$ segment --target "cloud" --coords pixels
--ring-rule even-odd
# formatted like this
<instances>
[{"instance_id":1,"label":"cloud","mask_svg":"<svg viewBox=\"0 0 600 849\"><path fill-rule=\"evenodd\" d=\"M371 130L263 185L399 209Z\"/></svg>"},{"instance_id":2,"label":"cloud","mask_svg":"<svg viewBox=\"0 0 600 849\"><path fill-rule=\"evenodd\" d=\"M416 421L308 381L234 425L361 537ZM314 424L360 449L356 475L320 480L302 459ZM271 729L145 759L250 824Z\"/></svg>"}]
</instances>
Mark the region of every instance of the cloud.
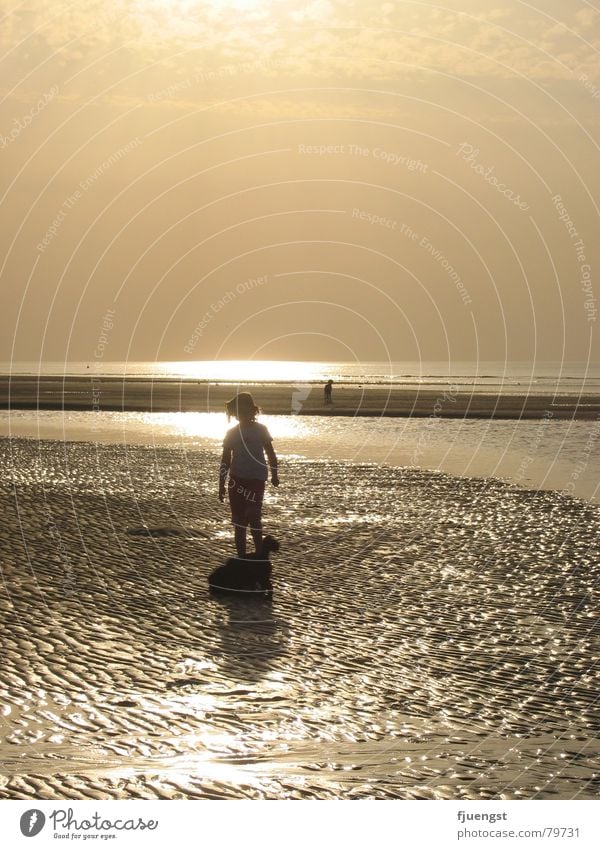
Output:
<instances>
[{"instance_id":1,"label":"cloud","mask_svg":"<svg viewBox=\"0 0 600 849\"><path fill-rule=\"evenodd\" d=\"M589 40L589 47L577 32L585 29L586 38L597 31L598 13L589 8L569 12L570 4L562 4L560 19L515 2L482 10L480 3L464 1L452 9L417 3L371 5L370 0L314 0L299 11L274 2L232 8L225 3L193 2L156 3L151 0L90 0L79 4L49 6L44 0L31 0L26 6L7 13L0 35L0 46L6 51L23 42L15 53L61 50L66 57L128 45L141 57L173 55L185 50L197 57L210 56L213 61L248 58L249 53L267 54L284 46L304 65L303 72L316 68L338 72L340 59L369 67L388 57L449 71L464 70L465 55L470 59L472 75L478 74L482 65L493 66L500 77L508 72L504 65L535 74L541 69L547 74L544 51L557 56L567 53L585 63L600 46L600 37Z\"/></svg>"},{"instance_id":2,"label":"cloud","mask_svg":"<svg viewBox=\"0 0 600 849\"><path fill-rule=\"evenodd\" d=\"M578 10L575 14L574 17L579 26L584 29L589 29L597 27L598 23L600 23L600 13L597 9L587 8Z\"/></svg>"},{"instance_id":3,"label":"cloud","mask_svg":"<svg viewBox=\"0 0 600 849\"><path fill-rule=\"evenodd\" d=\"M409 84L441 84L442 77L492 87L494 81L512 81L515 86L543 86L550 90L559 83L570 82L577 98L581 75L598 80L599 16L596 10L550 1L542 11L512 0L497 5L473 0L452 0L452 8L414 2L371 4L370 0L314 0L299 11L278 2L214 2L134 0L88 0L82 3L50 6L43 0L30 0L27 5L8 13L0 33L0 51L11 51L0 64L5 91L13 87L21 99L57 81L65 98L100 98L116 104L166 90L165 106L184 109L217 101L231 92L306 85L323 86L395 86L400 92ZM329 108L338 108L332 93Z\"/></svg>"}]
</instances>

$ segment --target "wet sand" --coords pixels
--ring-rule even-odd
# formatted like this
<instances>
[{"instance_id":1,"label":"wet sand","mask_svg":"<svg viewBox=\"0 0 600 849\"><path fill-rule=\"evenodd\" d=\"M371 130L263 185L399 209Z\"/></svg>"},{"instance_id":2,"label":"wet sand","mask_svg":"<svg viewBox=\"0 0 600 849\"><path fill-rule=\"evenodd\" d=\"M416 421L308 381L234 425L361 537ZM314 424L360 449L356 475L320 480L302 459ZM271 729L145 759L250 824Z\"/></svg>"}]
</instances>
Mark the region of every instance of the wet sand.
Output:
<instances>
[{"instance_id":1,"label":"wet sand","mask_svg":"<svg viewBox=\"0 0 600 849\"><path fill-rule=\"evenodd\" d=\"M189 411L220 412L229 398L242 389L260 398L262 410L268 414L371 416L392 416L472 418L542 418L551 413L553 418L587 419L600 417L600 398L594 394L559 394L543 393L524 387L519 391L470 391L442 385L438 388L402 387L387 385L338 384L334 388L333 405L324 405L322 385L273 383L251 384L210 383L203 381L167 379L117 378L91 375L88 379L77 377L60 378L45 376L0 377L0 409L58 409L112 411L149 411L158 412Z\"/></svg>"},{"instance_id":2,"label":"wet sand","mask_svg":"<svg viewBox=\"0 0 600 849\"><path fill-rule=\"evenodd\" d=\"M0 798L436 798L597 798L600 789L597 696L593 649L597 639L593 589L600 571L600 507L555 493L523 490L494 480L459 479L447 475L383 466L297 460L284 462L280 490L269 489L265 512L268 529L283 540L275 562L275 592L273 602L219 602L208 597L206 575L231 552L231 532L225 508L214 498L217 455L210 451L0 439L3 523L0 533L2 578Z\"/></svg>"}]
</instances>

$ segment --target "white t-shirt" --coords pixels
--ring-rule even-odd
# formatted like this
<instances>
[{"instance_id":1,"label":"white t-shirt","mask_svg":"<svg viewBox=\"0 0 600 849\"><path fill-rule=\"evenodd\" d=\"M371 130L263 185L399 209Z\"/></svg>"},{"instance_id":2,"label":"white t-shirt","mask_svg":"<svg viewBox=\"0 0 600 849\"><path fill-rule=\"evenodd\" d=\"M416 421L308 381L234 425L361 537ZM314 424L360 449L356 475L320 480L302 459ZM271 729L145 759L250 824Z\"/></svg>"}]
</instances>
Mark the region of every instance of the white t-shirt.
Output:
<instances>
[{"instance_id":1,"label":"white t-shirt","mask_svg":"<svg viewBox=\"0 0 600 849\"><path fill-rule=\"evenodd\" d=\"M266 426L256 422L251 422L243 425L239 424L227 430L222 447L232 449L233 455L230 473L233 478L264 480L268 480L268 467L265 459L264 448L273 440Z\"/></svg>"}]
</instances>

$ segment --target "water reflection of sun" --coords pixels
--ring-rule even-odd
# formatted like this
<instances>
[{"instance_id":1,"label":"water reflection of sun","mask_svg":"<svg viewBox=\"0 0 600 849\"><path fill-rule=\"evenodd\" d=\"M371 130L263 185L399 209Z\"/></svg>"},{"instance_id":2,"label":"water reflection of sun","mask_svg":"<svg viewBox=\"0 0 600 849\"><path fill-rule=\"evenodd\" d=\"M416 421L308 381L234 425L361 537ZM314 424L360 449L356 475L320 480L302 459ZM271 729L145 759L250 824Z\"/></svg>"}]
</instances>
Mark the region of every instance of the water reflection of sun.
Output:
<instances>
[{"instance_id":1,"label":"water reflection of sun","mask_svg":"<svg viewBox=\"0 0 600 849\"><path fill-rule=\"evenodd\" d=\"M324 380L330 377L331 364L314 362L268 360L217 360L207 361L156 362L155 366L157 375L168 377L181 377L188 379L225 382L235 384L242 382L246 383L253 382L259 383L278 382L295 383Z\"/></svg>"},{"instance_id":2,"label":"water reflection of sun","mask_svg":"<svg viewBox=\"0 0 600 849\"><path fill-rule=\"evenodd\" d=\"M227 419L224 413L175 412L161 414L157 413L145 414L146 424L150 425L156 437L166 437L175 438L179 436L185 441L196 438L202 440L221 442L228 427L233 426L234 419L228 424ZM278 416L260 415L260 422L265 424L274 439L301 436L306 428L297 416Z\"/></svg>"}]
</instances>

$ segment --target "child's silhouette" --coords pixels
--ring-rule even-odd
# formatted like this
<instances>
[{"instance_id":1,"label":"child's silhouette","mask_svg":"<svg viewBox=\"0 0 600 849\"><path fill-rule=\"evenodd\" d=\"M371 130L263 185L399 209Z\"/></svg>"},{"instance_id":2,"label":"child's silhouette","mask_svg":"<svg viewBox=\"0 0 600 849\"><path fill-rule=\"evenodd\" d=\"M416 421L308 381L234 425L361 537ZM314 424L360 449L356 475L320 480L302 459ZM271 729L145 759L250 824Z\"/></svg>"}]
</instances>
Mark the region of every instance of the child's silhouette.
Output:
<instances>
[{"instance_id":1,"label":"child's silhouette","mask_svg":"<svg viewBox=\"0 0 600 849\"><path fill-rule=\"evenodd\" d=\"M219 500L224 501L227 475L229 474L228 493L235 533L235 541L238 557L243 558L246 553L247 529L249 525L256 551L262 551L262 505L265 485L270 467L272 484L278 487L277 458L272 445L272 439L266 426L256 422L256 415L260 412L250 393L242 392L226 403L226 411L229 419L233 416L237 418L239 423L228 430L224 439L219 481ZM265 463L265 453L269 464Z\"/></svg>"}]
</instances>

